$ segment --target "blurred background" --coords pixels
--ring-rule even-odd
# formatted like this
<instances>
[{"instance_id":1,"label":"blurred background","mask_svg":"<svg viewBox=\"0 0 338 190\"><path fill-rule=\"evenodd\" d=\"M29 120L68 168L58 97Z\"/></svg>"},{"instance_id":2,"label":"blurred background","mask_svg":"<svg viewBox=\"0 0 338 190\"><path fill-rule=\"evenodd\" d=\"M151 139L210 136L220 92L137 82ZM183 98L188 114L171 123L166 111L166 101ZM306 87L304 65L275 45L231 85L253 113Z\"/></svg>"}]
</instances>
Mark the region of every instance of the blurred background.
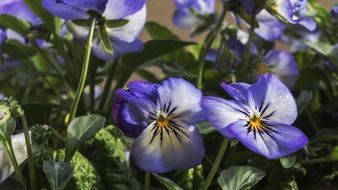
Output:
<instances>
[{"instance_id":1,"label":"blurred background","mask_svg":"<svg viewBox=\"0 0 338 190\"><path fill-rule=\"evenodd\" d=\"M148 16L147 20L150 21L156 21L168 27L169 28L183 39L188 40L200 40L198 39L202 37L197 37L194 39L190 38L187 31L185 31L174 26L171 20L173 12L174 12L175 8L173 1L174 0L147 0ZM318 0L329 9L335 4L337 4L338 2L337 0ZM220 0L216 0L217 4L217 9L219 10L221 9L221 5ZM143 33L143 39L147 39L147 35Z\"/></svg>"}]
</instances>

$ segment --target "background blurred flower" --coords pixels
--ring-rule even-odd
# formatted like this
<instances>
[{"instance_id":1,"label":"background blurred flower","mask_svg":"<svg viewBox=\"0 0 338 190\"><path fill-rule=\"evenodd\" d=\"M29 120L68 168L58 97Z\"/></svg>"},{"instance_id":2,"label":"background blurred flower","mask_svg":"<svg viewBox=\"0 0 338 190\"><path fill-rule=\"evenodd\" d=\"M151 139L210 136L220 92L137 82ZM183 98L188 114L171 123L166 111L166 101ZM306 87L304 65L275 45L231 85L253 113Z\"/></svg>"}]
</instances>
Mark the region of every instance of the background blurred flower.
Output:
<instances>
[{"instance_id":1,"label":"background blurred flower","mask_svg":"<svg viewBox=\"0 0 338 190\"><path fill-rule=\"evenodd\" d=\"M299 76L299 70L294 58L293 55L286 51L283 51L271 50L265 55L264 62L257 65L258 73L258 74L262 74L271 73L276 75L284 84L290 88L292 88L295 84L296 83Z\"/></svg>"},{"instance_id":2,"label":"background blurred flower","mask_svg":"<svg viewBox=\"0 0 338 190\"><path fill-rule=\"evenodd\" d=\"M242 142L246 147L255 152L264 156L269 159L277 159L290 154L300 149L306 145L308 141L306 136L298 129L290 125L295 121L297 114L297 108L296 103L292 95L286 86L271 74L267 74L260 77L257 82L252 85L242 83L231 85L222 84L222 86L234 100L226 100L214 97L206 97L202 99L202 106L210 123L222 134L229 138L235 138Z\"/></svg>"},{"instance_id":3,"label":"background blurred flower","mask_svg":"<svg viewBox=\"0 0 338 190\"><path fill-rule=\"evenodd\" d=\"M176 9L173 15L173 21L176 26L180 28L191 30L193 30L203 25L208 21L208 17L209 17L215 13L215 0L174 0L175 5Z\"/></svg>"},{"instance_id":4,"label":"background blurred flower","mask_svg":"<svg viewBox=\"0 0 338 190\"><path fill-rule=\"evenodd\" d=\"M204 153L204 148L203 141L195 125L204 119L200 103L203 94L191 84L183 79L175 78L169 78L161 83L160 85L142 82L131 82L128 86L128 90L119 90L116 94L116 100L113 106L113 117L118 127L122 129L127 135L137 137L133 144L131 152L132 158L138 167L144 171L160 173L168 172L175 169L186 169L194 167L201 163Z\"/></svg>"},{"instance_id":5,"label":"background blurred flower","mask_svg":"<svg viewBox=\"0 0 338 190\"><path fill-rule=\"evenodd\" d=\"M98 17L98 24L96 28L96 32L93 49L94 54L102 59L111 60L126 53L129 53L139 51L143 49L143 44L137 39L144 25L146 17L146 13L145 0L139 0L131 1L123 0L119 1L109 0L84 1L76 0L77 1L69 0L58 1L56 0L44 0L42 3L47 10L53 14L68 21L67 24L69 31L73 33L75 37L82 42L86 41L89 30L89 19L93 16Z\"/></svg>"},{"instance_id":6,"label":"background blurred flower","mask_svg":"<svg viewBox=\"0 0 338 190\"><path fill-rule=\"evenodd\" d=\"M0 28L0 46L1 46L3 42L7 39L6 31Z\"/></svg>"}]
</instances>

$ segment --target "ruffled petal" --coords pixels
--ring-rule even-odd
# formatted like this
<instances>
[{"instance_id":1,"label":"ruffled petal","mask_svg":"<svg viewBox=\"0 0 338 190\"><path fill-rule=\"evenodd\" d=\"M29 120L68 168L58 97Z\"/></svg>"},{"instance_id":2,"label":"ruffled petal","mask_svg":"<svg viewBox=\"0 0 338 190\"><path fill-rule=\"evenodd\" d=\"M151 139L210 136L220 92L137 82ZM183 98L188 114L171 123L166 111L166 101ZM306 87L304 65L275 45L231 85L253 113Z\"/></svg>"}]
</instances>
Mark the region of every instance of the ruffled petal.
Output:
<instances>
[{"instance_id":1,"label":"ruffled petal","mask_svg":"<svg viewBox=\"0 0 338 190\"><path fill-rule=\"evenodd\" d=\"M147 172L164 173L177 169L181 169L183 170L195 167L201 163L205 152L202 138L197 129L193 126L185 126L178 129L174 128L170 129L168 128L157 128L153 123L148 126L134 142L131 151L131 156L137 167Z\"/></svg>"},{"instance_id":2,"label":"ruffled petal","mask_svg":"<svg viewBox=\"0 0 338 190\"><path fill-rule=\"evenodd\" d=\"M242 103L242 102L234 100L225 100L220 98L214 97L203 97L202 100L201 104L204 112L208 120L212 125L215 128L225 136L229 138L233 138L234 136L228 131L227 127L231 124L240 120L247 119L249 115L247 106Z\"/></svg>"},{"instance_id":3,"label":"ruffled petal","mask_svg":"<svg viewBox=\"0 0 338 190\"><path fill-rule=\"evenodd\" d=\"M107 2L105 13L104 11L103 16L108 20L114 20L121 19L125 17L133 14L137 12L143 8L145 4L145 0L111 0Z\"/></svg>"},{"instance_id":4,"label":"ruffled petal","mask_svg":"<svg viewBox=\"0 0 338 190\"><path fill-rule=\"evenodd\" d=\"M108 29L107 30L110 37L116 38L122 41L130 43L136 40L143 28L146 20L146 7L144 4L143 8L138 11L132 15L122 18L129 21L127 24L121 27Z\"/></svg>"},{"instance_id":5,"label":"ruffled petal","mask_svg":"<svg viewBox=\"0 0 338 190\"><path fill-rule=\"evenodd\" d=\"M246 101L247 92L248 88L252 85L250 85L246 83L237 83L227 84L223 82L223 83L220 84L223 89L234 99L237 100Z\"/></svg>"},{"instance_id":6,"label":"ruffled petal","mask_svg":"<svg viewBox=\"0 0 338 190\"><path fill-rule=\"evenodd\" d=\"M304 147L308 142L307 138L298 128L285 124L273 122L265 122L269 128L261 132L250 130L252 131L248 132L248 128L245 121L240 121L229 126L229 131L236 136L237 139L241 141L246 147L255 152L264 156L269 159L277 159L286 156L295 152Z\"/></svg>"},{"instance_id":7,"label":"ruffled petal","mask_svg":"<svg viewBox=\"0 0 338 190\"><path fill-rule=\"evenodd\" d=\"M248 103L251 109L261 114L261 117L267 120L271 121L282 122L286 124L292 124L295 120L297 116L297 108L295 100L293 96L287 87L279 80L272 74L264 74L266 75L261 75L257 82L252 85L248 90Z\"/></svg>"},{"instance_id":8,"label":"ruffled petal","mask_svg":"<svg viewBox=\"0 0 338 190\"><path fill-rule=\"evenodd\" d=\"M171 110L175 110L174 113L178 118L181 122L185 122L187 124L193 125L198 123L204 119L204 115L201 108L200 104L202 96L202 92L193 85L185 80L180 78L170 78L162 82L162 83L158 88L158 103L157 103L160 107L162 111L168 112Z\"/></svg>"},{"instance_id":9,"label":"ruffled petal","mask_svg":"<svg viewBox=\"0 0 338 190\"><path fill-rule=\"evenodd\" d=\"M299 70L296 63L294 57L293 59L293 55L286 51L282 51L270 50L265 57L265 61L266 67L269 73L271 73L276 74L279 79L290 88L292 88L297 81L297 80L299 76Z\"/></svg>"}]
</instances>

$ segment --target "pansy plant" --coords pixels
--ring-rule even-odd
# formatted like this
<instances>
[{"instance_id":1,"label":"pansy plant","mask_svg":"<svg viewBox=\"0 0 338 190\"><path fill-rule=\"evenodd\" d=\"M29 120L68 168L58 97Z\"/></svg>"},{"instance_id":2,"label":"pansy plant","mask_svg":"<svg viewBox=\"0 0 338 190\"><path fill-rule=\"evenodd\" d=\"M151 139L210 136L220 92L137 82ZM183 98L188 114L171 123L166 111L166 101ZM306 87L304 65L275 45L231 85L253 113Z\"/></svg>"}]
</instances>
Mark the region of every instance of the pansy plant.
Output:
<instances>
[{"instance_id":1,"label":"pansy plant","mask_svg":"<svg viewBox=\"0 0 338 190\"><path fill-rule=\"evenodd\" d=\"M202 101L202 107L210 123L221 133L228 138L233 139L237 139L251 150L269 159L277 159L293 153L304 147L308 142L307 137L297 128L292 125L297 116L297 109L295 100L287 87L272 74L264 74L255 83L251 85L244 83L236 83L229 85L224 83L220 85L226 90L233 100L227 100L215 97L204 97Z\"/></svg>"},{"instance_id":2,"label":"pansy plant","mask_svg":"<svg viewBox=\"0 0 338 190\"><path fill-rule=\"evenodd\" d=\"M115 101L113 105L113 119L118 127L128 136L135 138L131 151L132 158L136 165L141 169L148 172L164 173L176 169L186 169L194 167L201 163L205 151L202 138L195 125L204 119L200 103L202 96L201 91L185 80L178 78L169 78L160 84L156 84L144 82L130 82L127 90L121 89L115 93Z\"/></svg>"},{"instance_id":3,"label":"pansy plant","mask_svg":"<svg viewBox=\"0 0 338 190\"><path fill-rule=\"evenodd\" d=\"M95 30L93 44L94 42L93 50L94 54L99 57L106 60L111 60L123 54L142 50L143 46L142 42L137 38L143 27L145 22L146 14L145 0L121 0L117 1L113 0L95 0L85 1L75 0L77 1L69 0L43 0L42 4L48 11L57 16L66 20L66 24L70 32L72 32L76 38L83 42L86 41L89 30L90 19L94 17L97 19L96 29Z\"/></svg>"}]
</instances>

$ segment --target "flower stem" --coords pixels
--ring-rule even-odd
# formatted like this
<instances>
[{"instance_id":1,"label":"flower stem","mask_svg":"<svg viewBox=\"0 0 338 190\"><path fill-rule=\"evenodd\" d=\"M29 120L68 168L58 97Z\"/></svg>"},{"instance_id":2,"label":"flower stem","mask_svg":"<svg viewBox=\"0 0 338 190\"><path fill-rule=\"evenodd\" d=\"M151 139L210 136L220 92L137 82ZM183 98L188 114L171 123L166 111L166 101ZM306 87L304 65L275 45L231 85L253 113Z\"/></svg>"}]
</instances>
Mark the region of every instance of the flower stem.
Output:
<instances>
[{"instance_id":1,"label":"flower stem","mask_svg":"<svg viewBox=\"0 0 338 190\"><path fill-rule=\"evenodd\" d=\"M250 25L249 38L247 44L246 44L244 53L240 70L239 71L239 78L241 81L245 81L246 76L248 71L249 66L249 62L251 53L251 49L253 40L255 26L255 22L256 14L252 15L252 19Z\"/></svg>"},{"instance_id":2,"label":"flower stem","mask_svg":"<svg viewBox=\"0 0 338 190\"><path fill-rule=\"evenodd\" d=\"M222 26L223 21L225 18L227 12L227 8L226 3L224 3L223 8L223 10L220 16L217 21L215 28L210 31L206 38L204 42L204 44L200 52L198 60L198 76L196 82L196 84L197 88L201 89L202 87L203 69L204 71L205 58L208 52L217 36L217 35L220 30Z\"/></svg>"},{"instance_id":3,"label":"flower stem","mask_svg":"<svg viewBox=\"0 0 338 190\"><path fill-rule=\"evenodd\" d=\"M89 68L89 64L91 55L92 45L93 38L96 24L96 17L92 17L91 19L90 28L87 40L86 47L83 64L80 80L75 96L75 98L72 105L68 122L69 123L73 120L76 114L78 107L79 102L81 98L85 85L88 72Z\"/></svg>"},{"instance_id":4,"label":"flower stem","mask_svg":"<svg viewBox=\"0 0 338 190\"><path fill-rule=\"evenodd\" d=\"M145 188L144 189L146 190L150 190L150 174L151 173L147 172L145 174Z\"/></svg>"},{"instance_id":5,"label":"flower stem","mask_svg":"<svg viewBox=\"0 0 338 190\"><path fill-rule=\"evenodd\" d=\"M6 139L8 140L5 140L4 144L11 161L12 165L13 165L14 169L15 172L19 182L25 187L26 185L22 174L16 159L12 145L11 139Z\"/></svg>"},{"instance_id":6,"label":"flower stem","mask_svg":"<svg viewBox=\"0 0 338 190\"><path fill-rule=\"evenodd\" d=\"M220 164L225 152L229 142L227 139L224 139L218 153L210 171L202 188L202 190L207 190L213 179L215 174L216 174L218 168Z\"/></svg>"},{"instance_id":7,"label":"flower stem","mask_svg":"<svg viewBox=\"0 0 338 190\"><path fill-rule=\"evenodd\" d=\"M28 126L25 115L21 116L21 118L25 139L26 147L28 158L29 175L30 183L30 189L34 190L37 189L36 186L35 171L33 157L31 143Z\"/></svg>"}]
</instances>

